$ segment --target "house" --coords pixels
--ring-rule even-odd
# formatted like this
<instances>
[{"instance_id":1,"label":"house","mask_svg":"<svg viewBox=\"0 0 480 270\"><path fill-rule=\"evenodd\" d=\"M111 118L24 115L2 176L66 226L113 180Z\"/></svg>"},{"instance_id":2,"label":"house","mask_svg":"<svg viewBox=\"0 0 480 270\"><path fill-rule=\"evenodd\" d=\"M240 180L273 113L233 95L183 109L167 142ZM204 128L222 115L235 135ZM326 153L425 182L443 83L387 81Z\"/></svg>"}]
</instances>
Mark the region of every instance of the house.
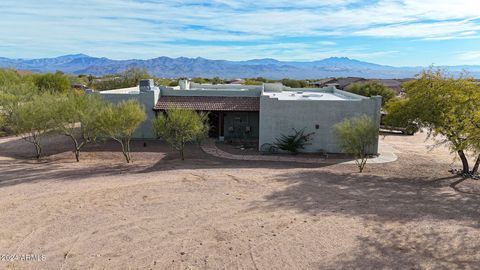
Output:
<instances>
[{"instance_id":1,"label":"house","mask_svg":"<svg viewBox=\"0 0 480 270\"><path fill-rule=\"evenodd\" d=\"M330 77L332 78L327 78L317 81L310 83L311 86L316 87L322 88L323 87L333 86L339 89L344 90L350 85L354 83L358 83L367 81L366 79L358 77L352 77L336 78Z\"/></svg>"},{"instance_id":2,"label":"house","mask_svg":"<svg viewBox=\"0 0 480 270\"><path fill-rule=\"evenodd\" d=\"M240 78L235 79L231 80L230 80L225 83L232 84L245 84L245 80Z\"/></svg>"},{"instance_id":3,"label":"house","mask_svg":"<svg viewBox=\"0 0 480 270\"><path fill-rule=\"evenodd\" d=\"M327 78L312 82L309 83L309 85L314 87L319 88L327 86L330 84L334 84L337 83L337 79L332 77L328 78Z\"/></svg>"},{"instance_id":4,"label":"house","mask_svg":"<svg viewBox=\"0 0 480 270\"><path fill-rule=\"evenodd\" d=\"M155 139L150 123L155 116L173 107L179 107L209 113L210 132L209 136L220 140L235 141L247 141L258 142L259 149L264 143L272 143L283 134L292 134L293 129L314 132L311 143L302 150L306 152L319 152L342 153L333 131L333 126L345 119L364 114L371 117L379 127L380 119L381 97L365 97L339 90L332 86L320 88L291 88L278 83L248 86L244 85L226 84L212 85L198 84L185 80L179 81L179 86L174 87L164 86L156 87L152 80L144 80L136 87L99 92L105 100L115 103L133 98L138 100L145 108L147 115L147 119L134 134L134 138L141 139ZM375 155L378 150L378 144L370 152Z\"/></svg>"},{"instance_id":5,"label":"house","mask_svg":"<svg viewBox=\"0 0 480 270\"><path fill-rule=\"evenodd\" d=\"M374 81L385 86L385 87L389 88L394 91L396 95L397 95L401 94L402 90L402 84L405 80L387 79L375 79L371 81Z\"/></svg>"},{"instance_id":6,"label":"house","mask_svg":"<svg viewBox=\"0 0 480 270\"><path fill-rule=\"evenodd\" d=\"M363 78L359 77L346 77L344 78L338 78L336 84L338 89L344 90L350 85L356 83L366 82L367 80Z\"/></svg>"}]
</instances>

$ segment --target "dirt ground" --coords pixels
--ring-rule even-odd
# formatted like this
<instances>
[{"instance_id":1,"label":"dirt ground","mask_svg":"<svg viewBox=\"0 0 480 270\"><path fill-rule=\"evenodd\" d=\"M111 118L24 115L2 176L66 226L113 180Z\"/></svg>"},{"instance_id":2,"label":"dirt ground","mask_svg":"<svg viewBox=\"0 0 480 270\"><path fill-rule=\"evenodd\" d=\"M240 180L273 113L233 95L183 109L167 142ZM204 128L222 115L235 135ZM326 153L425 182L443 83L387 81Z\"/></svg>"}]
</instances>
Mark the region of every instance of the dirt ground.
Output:
<instances>
[{"instance_id":1,"label":"dirt ground","mask_svg":"<svg viewBox=\"0 0 480 270\"><path fill-rule=\"evenodd\" d=\"M460 180L446 171L452 166L452 157L444 147L428 152L424 133L413 136L389 135L381 138L381 147L391 147L400 158L394 163L368 165L364 174L358 174L354 165L311 165L223 160L206 155L196 146L189 146L185 162L167 146L157 142L133 142L133 164L125 164L114 141L88 146L81 155L81 163L76 163L66 138L49 138L44 141L46 157L38 162L31 159L33 147L19 139L0 139L0 269L480 269L480 181L466 180L453 188L449 185Z\"/></svg>"}]
</instances>

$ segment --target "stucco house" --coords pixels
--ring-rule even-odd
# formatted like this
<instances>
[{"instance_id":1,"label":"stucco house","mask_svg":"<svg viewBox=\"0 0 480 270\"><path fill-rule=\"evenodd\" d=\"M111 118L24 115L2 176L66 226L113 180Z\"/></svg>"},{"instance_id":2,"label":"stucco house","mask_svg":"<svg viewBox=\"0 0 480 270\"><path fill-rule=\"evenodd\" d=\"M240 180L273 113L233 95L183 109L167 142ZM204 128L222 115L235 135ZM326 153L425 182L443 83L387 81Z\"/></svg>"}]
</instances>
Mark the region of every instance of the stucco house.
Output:
<instances>
[{"instance_id":1,"label":"stucco house","mask_svg":"<svg viewBox=\"0 0 480 270\"><path fill-rule=\"evenodd\" d=\"M239 140L257 142L259 148L266 143L272 143L283 134L292 134L293 129L304 129L308 132L314 132L311 143L303 151L308 152L318 152L341 153L333 131L333 126L344 119L364 114L370 117L379 125L380 119L381 96L365 97L339 90L332 86L320 88L291 88L278 83L251 86L235 84L226 84L218 85L198 84L182 79L177 87L155 86L153 80L144 80L136 87L99 92L105 100L116 103L122 100L136 99L143 105L147 114L147 119L134 134L134 138L141 139L155 139L151 126L151 122L157 114L171 107L180 107L209 113L209 122L211 127L209 136L220 140L233 141ZM370 154L375 154L379 151L377 144Z\"/></svg>"}]
</instances>

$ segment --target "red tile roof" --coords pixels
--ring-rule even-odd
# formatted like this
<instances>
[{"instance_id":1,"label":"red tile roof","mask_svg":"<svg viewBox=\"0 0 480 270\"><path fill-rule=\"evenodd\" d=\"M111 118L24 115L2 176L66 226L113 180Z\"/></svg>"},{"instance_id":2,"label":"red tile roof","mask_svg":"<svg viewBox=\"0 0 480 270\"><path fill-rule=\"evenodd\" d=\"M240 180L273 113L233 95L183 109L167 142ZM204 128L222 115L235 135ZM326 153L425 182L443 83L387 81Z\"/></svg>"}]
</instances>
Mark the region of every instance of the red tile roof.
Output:
<instances>
[{"instance_id":1,"label":"red tile roof","mask_svg":"<svg viewBox=\"0 0 480 270\"><path fill-rule=\"evenodd\" d=\"M171 107L177 107L200 111L259 111L260 105L260 99L257 97L230 97L208 96L160 96L159 100L154 108L156 110L165 110Z\"/></svg>"}]
</instances>

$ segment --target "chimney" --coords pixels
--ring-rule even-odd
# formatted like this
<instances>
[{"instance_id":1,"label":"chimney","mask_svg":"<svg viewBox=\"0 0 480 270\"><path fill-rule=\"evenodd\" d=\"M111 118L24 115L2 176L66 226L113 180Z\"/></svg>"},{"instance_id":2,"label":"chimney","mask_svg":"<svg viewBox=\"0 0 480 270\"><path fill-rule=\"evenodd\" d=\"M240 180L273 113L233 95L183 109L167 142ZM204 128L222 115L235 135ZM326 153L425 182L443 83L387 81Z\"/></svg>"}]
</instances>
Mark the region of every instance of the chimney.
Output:
<instances>
[{"instance_id":1,"label":"chimney","mask_svg":"<svg viewBox=\"0 0 480 270\"><path fill-rule=\"evenodd\" d=\"M154 82L153 79L144 79L139 81L139 86L140 92L145 92L153 90L154 86Z\"/></svg>"},{"instance_id":2,"label":"chimney","mask_svg":"<svg viewBox=\"0 0 480 270\"><path fill-rule=\"evenodd\" d=\"M190 81L187 79L181 79L180 81L179 79L179 84L180 90L190 90Z\"/></svg>"}]
</instances>

